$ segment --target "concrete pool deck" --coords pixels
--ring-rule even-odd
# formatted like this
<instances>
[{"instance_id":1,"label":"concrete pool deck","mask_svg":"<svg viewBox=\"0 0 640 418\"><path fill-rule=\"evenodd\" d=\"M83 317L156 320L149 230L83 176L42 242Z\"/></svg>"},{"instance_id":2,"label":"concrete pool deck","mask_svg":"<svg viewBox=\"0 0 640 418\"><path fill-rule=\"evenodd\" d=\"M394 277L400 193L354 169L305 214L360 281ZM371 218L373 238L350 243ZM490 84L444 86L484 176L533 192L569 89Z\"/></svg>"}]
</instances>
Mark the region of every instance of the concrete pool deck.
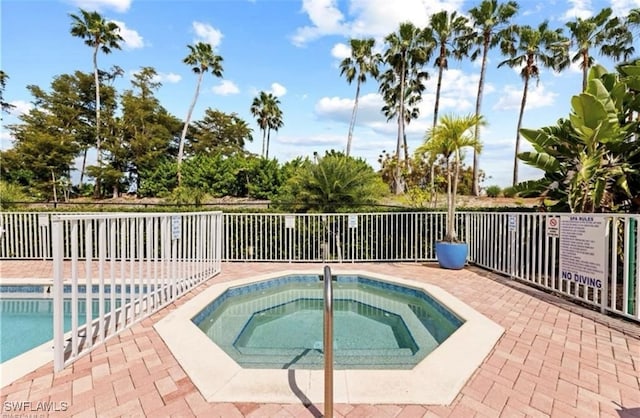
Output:
<instances>
[{"instance_id":1,"label":"concrete pool deck","mask_svg":"<svg viewBox=\"0 0 640 418\"><path fill-rule=\"evenodd\" d=\"M640 325L600 314L473 267L460 271L445 271L434 266L415 263L360 263L331 265L334 269L370 271L438 286L501 326L505 332L450 405L387 403L336 403L333 416L342 417L503 416L507 417L528 416L598 416L625 417L640 416ZM25 403L35 406L39 402L59 410L50 412L49 416L107 417L116 416L156 416L287 417L322 416L323 404L309 401L308 393L297 386L297 402L207 402L177 361L153 326L173 311L217 283L286 270L323 270L320 264L261 263L223 263L222 273L186 295L175 303L110 340L60 373L53 374L52 362L2 388L3 413L26 414ZM0 262L0 278L52 278L51 263L44 261L4 261Z\"/></svg>"}]
</instances>

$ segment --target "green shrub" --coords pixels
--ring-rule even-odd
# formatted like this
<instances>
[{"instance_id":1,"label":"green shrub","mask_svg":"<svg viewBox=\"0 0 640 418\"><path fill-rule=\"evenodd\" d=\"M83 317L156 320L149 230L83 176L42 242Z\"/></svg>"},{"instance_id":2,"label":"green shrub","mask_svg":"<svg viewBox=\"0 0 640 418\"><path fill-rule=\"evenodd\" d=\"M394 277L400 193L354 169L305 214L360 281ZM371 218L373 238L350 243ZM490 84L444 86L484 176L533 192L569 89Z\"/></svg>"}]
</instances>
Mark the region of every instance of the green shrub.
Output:
<instances>
[{"instance_id":1,"label":"green shrub","mask_svg":"<svg viewBox=\"0 0 640 418\"><path fill-rule=\"evenodd\" d=\"M0 208L5 209L15 207L17 202L27 202L31 200L28 197L19 186L2 181L0 181Z\"/></svg>"},{"instance_id":2,"label":"green shrub","mask_svg":"<svg viewBox=\"0 0 640 418\"><path fill-rule=\"evenodd\" d=\"M502 189L499 187L501 186L493 185L492 186L488 186L486 189L486 193L488 197L490 197L494 198L500 196Z\"/></svg>"},{"instance_id":3,"label":"green shrub","mask_svg":"<svg viewBox=\"0 0 640 418\"><path fill-rule=\"evenodd\" d=\"M511 198L515 196L516 196L517 192L516 191L513 187L507 187L502 190L502 192L504 197Z\"/></svg>"}]
</instances>

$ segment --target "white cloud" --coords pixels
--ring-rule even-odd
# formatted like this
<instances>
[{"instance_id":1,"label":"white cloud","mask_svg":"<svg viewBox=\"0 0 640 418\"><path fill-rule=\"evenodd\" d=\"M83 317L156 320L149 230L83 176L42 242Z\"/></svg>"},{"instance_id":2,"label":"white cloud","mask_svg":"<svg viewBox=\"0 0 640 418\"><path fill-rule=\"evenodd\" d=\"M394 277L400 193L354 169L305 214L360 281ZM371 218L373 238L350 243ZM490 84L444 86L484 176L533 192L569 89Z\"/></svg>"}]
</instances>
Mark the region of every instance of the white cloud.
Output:
<instances>
[{"instance_id":1,"label":"white cloud","mask_svg":"<svg viewBox=\"0 0 640 418\"><path fill-rule=\"evenodd\" d=\"M346 58L351 56L351 48L347 45L342 43L338 43L333 46L331 50L331 56L339 60L342 60Z\"/></svg>"},{"instance_id":2,"label":"white cloud","mask_svg":"<svg viewBox=\"0 0 640 418\"><path fill-rule=\"evenodd\" d=\"M630 10L636 8L640 8L640 0L611 0L611 7L614 15L623 17L627 16Z\"/></svg>"},{"instance_id":3,"label":"white cloud","mask_svg":"<svg viewBox=\"0 0 640 418\"><path fill-rule=\"evenodd\" d=\"M322 97L316 104L314 109L317 116L323 118L345 123L349 123L353 109L354 103L354 99L350 98L330 97ZM373 126L372 124L384 122L384 117L381 112L383 101L380 95L376 93L370 93L359 97L358 110L356 121L357 125L366 125Z\"/></svg>"},{"instance_id":4,"label":"white cloud","mask_svg":"<svg viewBox=\"0 0 640 418\"><path fill-rule=\"evenodd\" d=\"M124 40L124 45L125 49L137 49L141 48L145 46L143 38L137 31L126 27L126 25L124 22L113 20L112 22L118 25L120 29L120 34Z\"/></svg>"},{"instance_id":5,"label":"white cloud","mask_svg":"<svg viewBox=\"0 0 640 418\"><path fill-rule=\"evenodd\" d=\"M170 83L174 84L179 82L182 78L180 75L170 72L172 73L160 73L162 72L158 73L154 79L154 81L159 82L165 83Z\"/></svg>"},{"instance_id":6,"label":"white cloud","mask_svg":"<svg viewBox=\"0 0 640 418\"><path fill-rule=\"evenodd\" d=\"M537 108L548 107L553 105L558 94L553 92L546 92L544 86L541 82L536 88L535 81L533 81L529 89L527 96L526 110L531 110ZM494 106L492 110L515 110L520 109L523 91L523 86L506 85L504 88L500 98Z\"/></svg>"},{"instance_id":7,"label":"white cloud","mask_svg":"<svg viewBox=\"0 0 640 418\"><path fill-rule=\"evenodd\" d=\"M196 35L194 42L205 42L211 44L212 48L216 49L219 45L223 37L222 33L217 29L211 26L210 24L195 21L191 24Z\"/></svg>"},{"instance_id":8,"label":"white cloud","mask_svg":"<svg viewBox=\"0 0 640 418\"><path fill-rule=\"evenodd\" d=\"M212 91L216 94L224 96L235 94L239 93L239 89L237 85L233 82L229 80L222 80L220 84L212 88Z\"/></svg>"},{"instance_id":9,"label":"white cloud","mask_svg":"<svg viewBox=\"0 0 640 418\"><path fill-rule=\"evenodd\" d=\"M129 8L131 4L131 0L71 0L71 3L75 5L80 8L88 10L94 10L101 11L107 9L112 9L118 12L126 12Z\"/></svg>"},{"instance_id":10,"label":"white cloud","mask_svg":"<svg viewBox=\"0 0 640 418\"><path fill-rule=\"evenodd\" d=\"M361 37L370 36L376 38L380 38L397 29L400 22L409 21L420 26L426 26L430 15L443 9L448 11L461 10L464 0L398 0L394 1L384 0L351 0L348 5L347 18L338 6L338 0L303 0L302 11L309 17L310 25L298 28L292 38L294 45L300 46L326 35L342 35L350 37Z\"/></svg>"},{"instance_id":11,"label":"white cloud","mask_svg":"<svg viewBox=\"0 0 640 418\"><path fill-rule=\"evenodd\" d=\"M564 13L563 18L565 20L572 20L576 18L586 19L593 15L591 0L569 0L569 2L573 6Z\"/></svg>"},{"instance_id":12,"label":"white cloud","mask_svg":"<svg viewBox=\"0 0 640 418\"><path fill-rule=\"evenodd\" d=\"M3 128L4 129L0 129L0 150L6 150L12 148L13 146L14 139L10 132L6 130Z\"/></svg>"},{"instance_id":13,"label":"white cloud","mask_svg":"<svg viewBox=\"0 0 640 418\"><path fill-rule=\"evenodd\" d=\"M23 114L28 113L33 107L33 105L29 102L28 102L21 100L15 100L8 103L14 107L10 109L10 114L15 116L19 116Z\"/></svg>"},{"instance_id":14,"label":"white cloud","mask_svg":"<svg viewBox=\"0 0 640 418\"><path fill-rule=\"evenodd\" d=\"M313 26L305 26L297 29L292 39L293 43L298 46L302 46L307 42L328 34L345 34L345 28L342 22L344 17L337 6L337 0L303 0L302 9L308 16Z\"/></svg>"},{"instance_id":15,"label":"white cloud","mask_svg":"<svg viewBox=\"0 0 640 418\"><path fill-rule=\"evenodd\" d=\"M269 92L273 94L274 96L279 97L283 96L286 94L287 90L284 86L276 82L275 82L271 84L271 88Z\"/></svg>"}]
</instances>

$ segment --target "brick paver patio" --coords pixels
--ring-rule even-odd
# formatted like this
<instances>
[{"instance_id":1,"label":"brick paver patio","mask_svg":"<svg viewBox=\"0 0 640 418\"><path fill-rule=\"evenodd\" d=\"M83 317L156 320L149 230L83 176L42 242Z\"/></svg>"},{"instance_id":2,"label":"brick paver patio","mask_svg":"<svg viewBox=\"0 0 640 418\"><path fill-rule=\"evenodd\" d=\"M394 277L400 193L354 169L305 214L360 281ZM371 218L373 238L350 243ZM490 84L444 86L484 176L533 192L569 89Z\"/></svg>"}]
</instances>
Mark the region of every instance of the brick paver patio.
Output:
<instances>
[{"instance_id":1,"label":"brick paver patio","mask_svg":"<svg viewBox=\"0 0 640 418\"><path fill-rule=\"evenodd\" d=\"M445 271L434 266L410 263L340 264L341 269L367 270L430 283L441 287L505 328L505 332L492 351L464 387L450 406L419 405L335 404L334 416L339 417L613 417L640 417L640 325L603 315L473 267L460 271ZM113 338L60 373L53 374L52 362L1 389L2 416L103 417L134 416L165 417L317 417L322 415L323 404L299 404L207 403L154 329L154 323L213 283L283 270L322 268L320 264L223 263L222 273L185 296L176 303ZM0 277L52 278L51 262L42 261L0 261ZM28 400L31 408L38 405L65 406L66 411L34 412L14 407Z\"/></svg>"}]
</instances>

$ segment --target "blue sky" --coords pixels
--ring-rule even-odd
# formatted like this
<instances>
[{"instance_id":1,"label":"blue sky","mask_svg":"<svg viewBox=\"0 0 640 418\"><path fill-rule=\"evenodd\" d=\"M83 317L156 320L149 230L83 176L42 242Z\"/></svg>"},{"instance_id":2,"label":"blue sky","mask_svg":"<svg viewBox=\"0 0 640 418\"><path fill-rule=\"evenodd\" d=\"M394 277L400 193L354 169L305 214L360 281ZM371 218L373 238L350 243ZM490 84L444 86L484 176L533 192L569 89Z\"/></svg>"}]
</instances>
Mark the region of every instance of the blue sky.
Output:
<instances>
[{"instance_id":1,"label":"blue sky","mask_svg":"<svg viewBox=\"0 0 640 418\"><path fill-rule=\"evenodd\" d=\"M252 125L254 140L246 148L260 155L262 136L249 110L253 98L262 90L274 93L281 101L285 126L271 137L270 156L284 162L298 156L309 156L329 149L344 150L355 91L340 75L339 62L349 54L348 41L351 37L374 37L382 49L382 37L396 30L400 22L410 21L420 26L426 25L430 15L443 9L465 14L480 1L446 0L75 0L4 0L0 3L1 23L1 67L9 76L4 98L16 106L12 115L4 116L3 125L16 123L18 113L28 110L31 98L25 86L32 84L48 89L54 76L75 71L92 72L91 49L70 34L70 13L77 13L79 8L98 11L107 19L118 23L125 41L122 49L98 57L98 65L105 70L118 64L127 74L115 84L120 92L130 87L131 74L143 66L154 66L163 84L157 95L163 105L178 118L184 119L195 89L196 77L181 60L188 54L187 45L199 41L209 42L223 58L223 78L205 77L193 118L198 120L208 107L238 114ZM517 70L496 66L503 58L495 49L490 53L482 111L489 124L480 134L484 145L479 167L490 177L483 185L510 185L517 120L523 85ZM557 119L568 115L570 97L581 90L581 72L576 66L558 75L543 69L539 85L531 85L523 126L537 128L554 124ZM380 110L382 104L375 81L368 81L362 88L352 154L366 159L377 170L377 156L384 150L395 151L396 124L386 121ZM640 0L519 0L520 10L514 23L536 25L548 18L551 28L562 27L577 16L585 18L611 6L615 14L626 15L629 9L640 7ZM468 114L474 111L480 62L451 60L443 81L440 113ZM421 106L421 116L407 127L410 153L423 141L425 130L431 126L437 73L431 62L426 68L431 75ZM521 164L520 180L539 177L539 173ZM3 126L0 135L0 148L11 148L11 137ZM614 68L607 59L597 56L597 60L608 68Z\"/></svg>"}]
</instances>

